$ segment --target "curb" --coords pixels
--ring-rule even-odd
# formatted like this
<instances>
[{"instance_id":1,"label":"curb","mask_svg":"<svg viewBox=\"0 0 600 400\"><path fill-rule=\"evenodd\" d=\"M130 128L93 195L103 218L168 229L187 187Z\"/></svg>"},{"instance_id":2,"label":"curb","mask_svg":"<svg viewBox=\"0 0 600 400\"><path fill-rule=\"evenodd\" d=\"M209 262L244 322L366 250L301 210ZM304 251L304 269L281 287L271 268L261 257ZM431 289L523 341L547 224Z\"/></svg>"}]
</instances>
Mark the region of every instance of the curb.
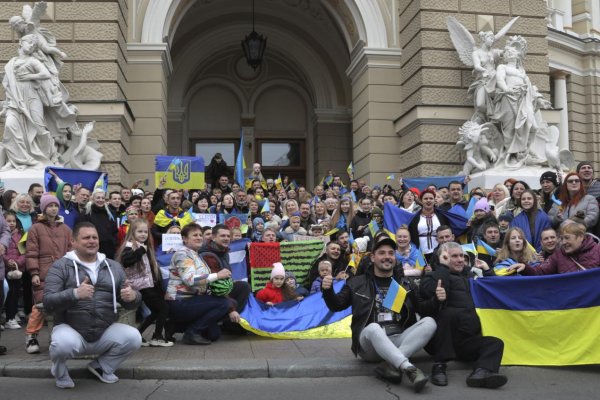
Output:
<instances>
[{"instance_id":1,"label":"curb","mask_svg":"<svg viewBox=\"0 0 600 400\"><path fill-rule=\"evenodd\" d=\"M307 358L299 359L217 359L158 361L144 364L125 362L116 373L122 379L147 380L191 380L275 378L308 378L366 376L374 376L374 369L377 364L367 363L359 359L347 358ZM10 361L0 365L0 377L29 378L53 378L50 372L51 362L47 360L34 362L22 359ZM68 363L70 376L75 379L93 378L86 368L90 360L70 360ZM416 364L426 372L431 368L431 361L416 357ZM454 370L466 370L471 368L468 364L453 362L448 367Z\"/></svg>"}]
</instances>

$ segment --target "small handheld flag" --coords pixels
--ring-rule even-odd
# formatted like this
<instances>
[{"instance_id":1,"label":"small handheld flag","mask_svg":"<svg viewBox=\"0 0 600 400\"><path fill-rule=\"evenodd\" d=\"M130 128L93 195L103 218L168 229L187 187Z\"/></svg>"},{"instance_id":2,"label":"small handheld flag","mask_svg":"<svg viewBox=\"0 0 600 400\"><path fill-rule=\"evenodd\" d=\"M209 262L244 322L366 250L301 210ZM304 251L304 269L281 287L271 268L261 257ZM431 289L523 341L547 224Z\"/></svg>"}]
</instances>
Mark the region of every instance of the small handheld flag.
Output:
<instances>
[{"instance_id":1,"label":"small handheld flag","mask_svg":"<svg viewBox=\"0 0 600 400\"><path fill-rule=\"evenodd\" d=\"M354 175L354 170L353 163L352 160L348 166L346 172L347 170L348 175L352 180Z\"/></svg>"},{"instance_id":2,"label":"small handheld flag","mask_svg":"<svg viewBox=\"0 0 600 400\"><path fill-rule=\"evenodd\" d=\"M386 295L383 301L383 306L388 309L398 313L400 312L407 295L407 291L393 279L392 280L390 286Z\"/></svg>"},{"instance_id":3,"label":"small handheld flag","mask_svg":"<svg viewBox=\"0 0 600 400\"><path fill-rule=\"evenodd\" d=\"M477 255L477 251L475 245L472 243L468 243L466 244L462 244L461 246L464 251L468 253L473 253L471 254Z\"/></svg>"},{"instance_id":4,"label":"small handheld flag","mask_svg":"<svg viewBox=\"0 0 600 400\"><path fill-rule=\"evenodd\" d=\"M424 269L427 265L426 259L424 257L422 251L419 250L415 262L415 268L419 270L424 270Z\"/></svg>"},{"instance_id":5,"label":"small handheld flag","mask_svg":"<svg viewBox=\"0 0 600 400\"><path fill-rule=\"evenodd\" d=\"M478 254L490 255L491 256L496 256L496 250L480 239L478 239L476 247Z\"/></svg>"},{"instance_id":6,"label":"small handheld flag","mask_svg":"<svg viewBox=\"0 0 600 400\"><path fill-rule=\"evenodd\" d=\"M393 174L389 175L386 177L386 180L393 180L395 179L395 175Z\"/></svg>"},{"instance_id":7,"label":"small handheld flag","mask_svg":"<svg viewBox=\"0 0 600 400\"><path fill-rule=\"evenodd\" d=\"M551 201L556 204L556 205L560 207L562 204L562 202L558 199L556 198L555 193L552 193L551 197Z\"/></svg>"}]
</instances>

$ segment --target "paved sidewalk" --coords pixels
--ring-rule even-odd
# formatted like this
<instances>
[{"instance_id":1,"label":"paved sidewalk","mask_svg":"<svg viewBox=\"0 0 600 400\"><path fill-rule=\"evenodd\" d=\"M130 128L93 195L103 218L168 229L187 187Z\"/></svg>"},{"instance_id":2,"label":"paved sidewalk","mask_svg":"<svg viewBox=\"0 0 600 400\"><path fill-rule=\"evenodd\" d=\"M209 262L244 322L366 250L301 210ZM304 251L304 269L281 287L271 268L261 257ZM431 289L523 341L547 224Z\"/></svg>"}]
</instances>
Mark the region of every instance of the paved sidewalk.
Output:
<instances>
[{"instance_id":1,"label":"paved sidewalk","mask_svg":"<svg viewBox=\"0 0 600 400\"><path fill-rule=\"evenodd\" d=\"M172 348L143 348L121 366L116 375L125 379L223 379L246 378L287 377L292 378L358 376L371 376L376 364L368 364L355 358L350 349L351 339L295 340L278 340L256 336L250 333L242 336L224 335L221 340L208 346L191 346L182 344L178 341ZM45 326L38 338L40 343L41 353L32 355L26 353L24 344L25 340L24 329L16 330L5 330L2 334L2 344L8 348L8 353L0 358L0 376L9 377L38 378L51 378L48 349L49 333ZM89 360L71 360L68 364L72 378L92 378L85 368ZM431 365L431 359L425 352L421 352L413 357L414 363L428 372ZM454 363L450 368L467 369L466 364ZM181 334L177 334L176 338L181 339ZM152 326L146 333L152 332Z\"/></svg>"}]
</instances>

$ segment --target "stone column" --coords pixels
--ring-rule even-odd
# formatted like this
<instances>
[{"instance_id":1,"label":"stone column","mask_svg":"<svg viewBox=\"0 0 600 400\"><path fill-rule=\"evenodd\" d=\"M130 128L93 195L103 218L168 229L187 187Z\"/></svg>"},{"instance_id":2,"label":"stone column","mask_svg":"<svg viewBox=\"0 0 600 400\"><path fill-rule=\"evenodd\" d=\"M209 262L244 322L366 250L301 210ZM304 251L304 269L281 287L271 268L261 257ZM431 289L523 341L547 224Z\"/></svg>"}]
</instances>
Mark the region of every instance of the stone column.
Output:
<instances>
[{"instance_id":1,"label":"stone column","mask_svg":"<svg viewBox=\"0 0 600 400\"><path fill-rule=\"evenodd\" d=\"M158 154L167 154L167 127L168 123L167 110L167 90L168 78L172 70L170 51L167 44L150 44L130 43L127 47L128 51L127 74L127 98L136 120L134 132L130 140L131 144L129 152L129 172L132 180L149 178L153 183L154 169L154 156ZM175 144L168 147L172 151ZM181 154L178 150L175 154Z\"/></svg>"},{"instance_id":2,"label":"stone column","mask_svg":"<svg viewBox=\"0 0 600 400\"><path fill-rule=\"evenodd\" d=\"M310 131L307 142L307 150L309 153L314 149L312 156L307 153L307 165L308 173L307 186L314 187L324 176L326 171L330 169L340 174L346 180L345 171L349 162L352 158L352 114L350 110L342 109L315 109L312 124L312 135Z\"/></svg>"},{"instance_id":3,"label":"stone column","mask_svg":"<svg viewBox=\"0 0 600 400\"><path fill-rule=\"evenodd\" d=\"M560 150L569 149L569 130L568 121L569 115L568 115L567 92L566 78L568 74L564 71L559 70L551 72L554 80L554 108L560 109L560 121L558 125L559 131L559 135L558 146Z\"/></svg>"},{"instance_id":4,"label":"stone column","mask_svg":"<svg viewBox=\"0 0 600 400\"><path fill-rule=\"evenodd\" d=\"M385 177L400 170L400 161L398 155L400 151L399 140L394 129L394 120L400 115L401 105L400 87L401 83L400 69L401 63L401 51L397 49L379 49L364 47L360 44L352 52L350 65L346 71L352 83L353 138L352 143L352 159L354 163L356 179L363 178L370 184L385 181Z\"/></svg>"}]
</instances>

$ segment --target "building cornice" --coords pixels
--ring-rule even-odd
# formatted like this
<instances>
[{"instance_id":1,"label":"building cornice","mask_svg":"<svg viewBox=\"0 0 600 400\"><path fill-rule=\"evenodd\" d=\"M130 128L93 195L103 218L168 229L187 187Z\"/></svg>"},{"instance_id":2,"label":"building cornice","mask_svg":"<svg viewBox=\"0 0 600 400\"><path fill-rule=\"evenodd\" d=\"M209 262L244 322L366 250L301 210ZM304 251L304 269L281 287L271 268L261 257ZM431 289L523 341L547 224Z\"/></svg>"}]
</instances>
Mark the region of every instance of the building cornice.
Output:
<instances>
[{"instance_id":1,"label":"building cornice","mask_svg":"<svg viewBox=\"0 0 600 400\"><path fill-rule=\"evenodd\" d=\"M367 68L400 68L401 66L400 57L402 53L401 49L395 48L378 48L364 47L364 42L359 41L351 52L351 61L349 66L346 70L346 74L351 80L353 82L365 72Z\"/></svg>"},{"instance_id":2,"label":"building cornice","mask_svg":"<svg viewBox=\"0 0 600 400\"><path fill-rule=\"evenodd\" d=\"M160 64L164 65L167 76L171 74L173 70L173 66L171 58L169 43L127 43L128 59L128 64Z\"/></svg>"}]
</instances>

